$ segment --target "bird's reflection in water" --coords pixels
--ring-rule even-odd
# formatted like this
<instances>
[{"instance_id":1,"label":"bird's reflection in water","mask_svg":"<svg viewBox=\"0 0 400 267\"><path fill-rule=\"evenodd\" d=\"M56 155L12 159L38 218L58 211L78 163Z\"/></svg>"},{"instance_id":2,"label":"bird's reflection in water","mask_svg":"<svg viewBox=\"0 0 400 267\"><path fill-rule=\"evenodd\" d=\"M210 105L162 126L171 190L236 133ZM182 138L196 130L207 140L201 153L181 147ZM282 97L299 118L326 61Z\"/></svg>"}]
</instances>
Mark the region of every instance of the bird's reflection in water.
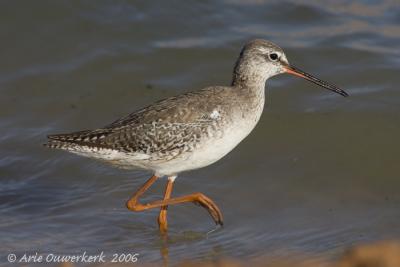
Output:
<instances>
[{"instance_id":1,"label":"bird's reflection in water","mask_svg":"<svg viewBox=\"0 0 400 267\"><path fill-rule=\"evenodd\" d=\"M164 267L168 267L169 265L169 255L168 238L168 233L166 232L164 233L160 233L161 244L160 251L161 256L163 261L163 265Z\"/></svg>"},{"instance_id":2,"label":"bird's reflection in water","mask_svg":"<svg viewBox=\"0 0 400 267\"><path fill-rule=\"evenodd\" d=\"M160 232L160 253L163 263L163 267L169 267L169 247L171 244L194 241L192 242L208 239L210 235L214 234L223 227L217 224L214 228L206 232L186 231L178 233L168 235L168 232ZM214 248L212 254L214 255L216 251L220 251L221 249L220 247L216 248L218 249Z\"/></svg>"}]
</instances>

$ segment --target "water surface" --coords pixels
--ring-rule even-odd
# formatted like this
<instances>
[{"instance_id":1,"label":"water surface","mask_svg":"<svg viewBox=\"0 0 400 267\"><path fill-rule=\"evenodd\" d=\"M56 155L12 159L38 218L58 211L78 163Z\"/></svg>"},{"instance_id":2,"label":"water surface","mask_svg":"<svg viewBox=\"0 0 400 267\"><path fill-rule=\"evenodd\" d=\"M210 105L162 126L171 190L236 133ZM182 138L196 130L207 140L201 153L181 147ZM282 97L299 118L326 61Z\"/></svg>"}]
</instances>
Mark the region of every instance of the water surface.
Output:
<instances>
[{"instance_id":1,"label":"water surface","mask_svg":"<svg viewBox=\"0 0 400 267\"><path fill-rule=\"evenodd\" d=\"M165 1L161 2L109 1L52 1L2 2L0 10L1 57L0 64L0 238L1 264L8 266L5 256L9 253L96 253L140 253L139 262L160 262L163 244L158 233L156 221L158 210L134 214L125 208L125 201L151 174L139 171L125 171L67 153L42 148L46 134L100 127L156 100L211 85L230 84L232 67L243 44L254 37L272 40L284 49L290 62L324 79L338 84L352 96L345 98L293 77L280 76L268 81L266 109L256 130L224 159L207 168L181 174L172 193L176 196L198 191L203 192L217 202L225 217L225 228L206 236L214 226L206 211L191 204L169 207L170 236L167 244L171 263L186 259L213 259L221 257L248 258L260 255L285 256L288 252L318 254L334 259L346 247L357 243L400 237L400 169L399 165L400 107L399 75L400 7L396 1L329 2L322 5L305 1L226 1ZM143 201L158 200L164 189L165 179L154 185Z\"/></svg>"}]
</instances>

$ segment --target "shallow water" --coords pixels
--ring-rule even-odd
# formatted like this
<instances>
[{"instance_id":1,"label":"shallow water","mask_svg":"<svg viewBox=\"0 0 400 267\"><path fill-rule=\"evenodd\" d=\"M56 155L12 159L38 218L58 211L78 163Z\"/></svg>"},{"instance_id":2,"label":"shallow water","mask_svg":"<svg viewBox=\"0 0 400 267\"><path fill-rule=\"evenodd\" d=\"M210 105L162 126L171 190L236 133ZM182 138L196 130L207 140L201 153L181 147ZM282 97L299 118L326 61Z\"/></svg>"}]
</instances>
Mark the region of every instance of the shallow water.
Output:
<instances>
[{"instance_id":1,"label":"shallow water","mask_svg":"<svg viewBox=\"0 0 400 267\"><path fill-rule=\"evenodd\" d=\"M161 262L161 249L168 247L170 262L184 259L245 258L260 255L285 256L289 250L298 253L320 253L328 258L335 257L348 245L380 239L400 237L400 168L399 164L400 106L399 76L400 6L396 1L367 1L355 3L336 1L322 5L299 1L220 1L166 1L162 2L58 1L2 2L0 10L1 55L0 66L0 239L1 264L8 266L5 256L9 253L83 253L140 253L139 262ZM225 228L206 235L215 226L202 208L189 204L169 207L170 236L166 245L161 241L156 224L157 210L134 214L125 208L126 199L149 177L149 173L120 170L88 159L42 147L48 134L100 127L156 100L209 85L229 83L233 65L243 44L254 37L272 40L284 49L290 62L323 79L341 85L352 97L344 98L293 77L276 77L267 83L267 106L256 130L224 159L209 167L179 175L173 194L177 196L200 190L216 201L225 215ZM166 181L159 181L146 196L147 201L159 199Z\"/></svg>"}]
</instances>

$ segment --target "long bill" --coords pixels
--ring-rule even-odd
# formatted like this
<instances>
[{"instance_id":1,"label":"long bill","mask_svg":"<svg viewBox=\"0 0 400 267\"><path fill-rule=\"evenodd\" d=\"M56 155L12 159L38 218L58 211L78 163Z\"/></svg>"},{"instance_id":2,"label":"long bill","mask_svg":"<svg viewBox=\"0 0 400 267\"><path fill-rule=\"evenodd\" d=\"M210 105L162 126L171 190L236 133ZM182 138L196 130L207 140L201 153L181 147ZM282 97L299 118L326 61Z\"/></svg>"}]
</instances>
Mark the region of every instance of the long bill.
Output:
<instances>
[{"instance_id":1,"label":"long bill","mask_svg":"<svg viewBox=\"0 0 400 267\"><path fill-rule=\"evenodd\" d=\"M313 83L332 91L341 95L345 97L349 96L347 93L335 85L328 83L317 78L293 66L289 65L288 65L283 68L286 70L286 73L294 75L305 79Z\"/></svg>"}]
</instances>

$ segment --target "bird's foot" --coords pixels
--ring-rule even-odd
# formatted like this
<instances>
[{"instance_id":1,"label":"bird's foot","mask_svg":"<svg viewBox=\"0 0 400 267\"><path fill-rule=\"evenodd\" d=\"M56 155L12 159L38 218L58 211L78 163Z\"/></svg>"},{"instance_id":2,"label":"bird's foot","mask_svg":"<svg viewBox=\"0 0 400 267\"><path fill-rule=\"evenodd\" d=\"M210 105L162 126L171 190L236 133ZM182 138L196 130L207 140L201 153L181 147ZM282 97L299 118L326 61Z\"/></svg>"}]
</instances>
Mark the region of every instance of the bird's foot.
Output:
<instances>
[{"instance_id":1,"label":"bird's foot","mask_svg":"<svg viewBox=\"0 0 400 267\"><path fill-rule=\"evenodd\" d=\"M194 203L203 207L207 210L217 225L223 226L223 217L221 212L217 205L209 198L203 194L201 193L196 193L196 199L195 197Z\"/></svg>"}]
</instances>

